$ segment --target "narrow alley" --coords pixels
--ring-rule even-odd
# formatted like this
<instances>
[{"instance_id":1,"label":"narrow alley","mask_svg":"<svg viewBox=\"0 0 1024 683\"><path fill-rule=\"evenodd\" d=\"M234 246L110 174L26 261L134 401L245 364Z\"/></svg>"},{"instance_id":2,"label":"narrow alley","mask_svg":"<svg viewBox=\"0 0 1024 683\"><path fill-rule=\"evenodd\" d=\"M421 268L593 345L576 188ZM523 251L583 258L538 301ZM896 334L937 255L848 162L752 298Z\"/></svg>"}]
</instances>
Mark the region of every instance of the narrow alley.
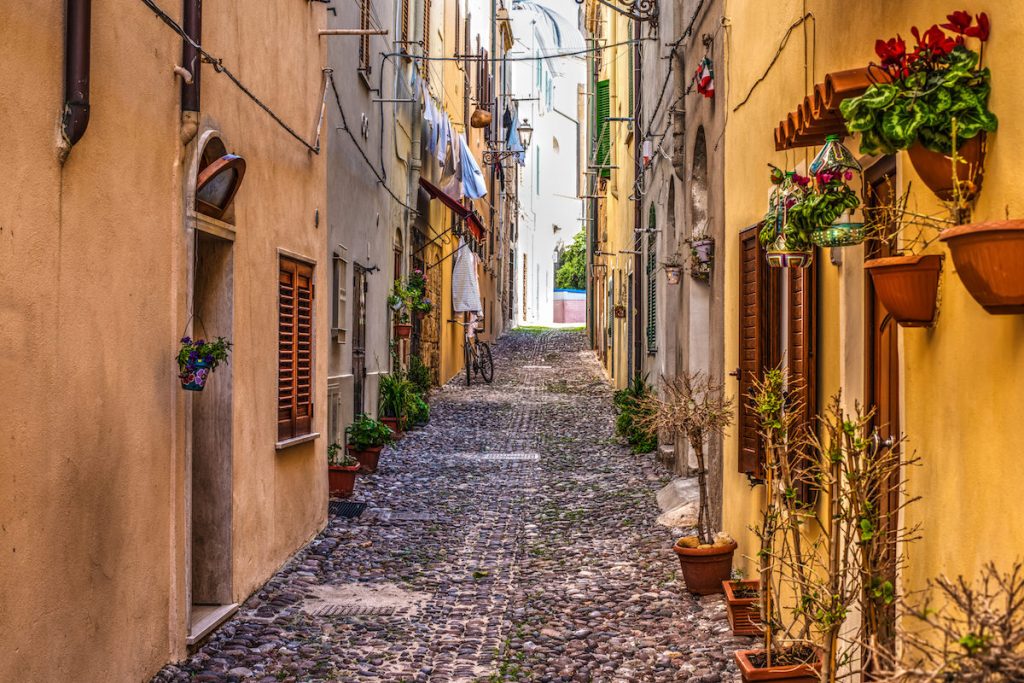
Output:
<instances>
[{"instance_id":1,"label":"narrow alley","mask_svg":"<svg viewBox=\"0 0 1024 683\"><path fill-rule=\"evenodd\" d=\"M683 589L670 530L657 526L654 494L669 478L652 454L633 456L614 438L611 393L582 331L512 331L497 344L495 383L467 386L461 375L434 394L432 422L384 452L378 474L364 477L352 501L367 504L358 518L332 517L327 528L242 606L242 610L185 663L164 667L154 681L505 681L733 681L733 651L750 641L730 635L721 597L695 598Z\"/></svg>"}]
</instances>

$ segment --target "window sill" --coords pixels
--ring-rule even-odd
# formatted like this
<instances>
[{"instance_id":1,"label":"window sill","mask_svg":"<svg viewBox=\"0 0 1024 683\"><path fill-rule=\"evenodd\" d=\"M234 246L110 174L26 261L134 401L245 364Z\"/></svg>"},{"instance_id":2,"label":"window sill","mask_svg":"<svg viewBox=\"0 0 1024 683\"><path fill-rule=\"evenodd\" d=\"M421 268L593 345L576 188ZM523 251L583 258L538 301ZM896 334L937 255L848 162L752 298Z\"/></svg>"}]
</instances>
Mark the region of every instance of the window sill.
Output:
<instances>
[{"instance_id":1,"label":"window sill","mask_svg":"<svg viewBox=\"0 0 1024 683\"><path fill-rule=\"evenodd\" d=\"M320 437L320 433L312 433L276 442L275 446L276 450L280 451L288 448L297 445L315 440Z\"/></svg>"}]
</instances>

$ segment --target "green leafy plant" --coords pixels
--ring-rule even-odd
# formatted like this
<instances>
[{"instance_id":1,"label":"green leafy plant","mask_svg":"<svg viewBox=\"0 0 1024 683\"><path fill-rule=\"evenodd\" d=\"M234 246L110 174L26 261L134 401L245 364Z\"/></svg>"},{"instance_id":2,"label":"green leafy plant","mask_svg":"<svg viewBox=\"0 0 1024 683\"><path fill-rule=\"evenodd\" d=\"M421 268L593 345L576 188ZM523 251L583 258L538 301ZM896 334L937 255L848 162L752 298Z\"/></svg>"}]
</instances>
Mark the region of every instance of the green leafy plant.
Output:
<instances>
[{"instance_id":1,"label":"green leafy plant","mask_svg":"<svg viewBox=\"0 0 1024 683\"><path fill-rule=\"evenodd\" d=\"M848 129L861 134L861 151L868 154L891 154L920 142L925 148L947 155L954 152L954 121L958 143L997 128L997 117L987 108L991 89L989 69L981 66L981 53L967 47L966 38L975 38L983 45L989 34L988 16L982 13L973 20L967 12L948 14L948 24L934 25L923 34L914 26L911 31L918 43L910 52L901 36L875 42L881 64L873 64L868 68L882 77L862 95L842 101L840 108Z\"/></svg>"},{"instance_id":2,"label":"green leafy plant","mask_svg":"<svg viewBox=\"0 0 1024 683\"><path fill-rule=\"evenodd\" d=\"M367 415L361 415L345 429L346 441L354 450L361 451L389 444L393 441L393 435L390 429L382 422Z\"/></svg>"},{"instance_id":3,"label":"green leafy plant","mask_svg":"<svg viewBox=\"0 0 1024 683\"><path fill-rule=\"evenodd\" d=\"M408 418L412 404L413 397L417 395L415 387L400 369L392 373L379 376L379 403L381 413L388 417L394 417L403 419Z\"/></svg>"},{"instance_id":4,"label":"green leafy plant","mask_svg":"<svg viewBox=\"0 0 1024 683\"><path fill-rule=\"evenodd\" d=\"M815 175L809 191L803 193L790 208L788 213L789 221L802 240L805 236L808 241L812 233L833 223L846 211L856 209L860 204L860 199L857 194L847 183L853 176L852 172L822 171Z\"/></svg>"},{"instance_id":5,"label":"green leafy plant","mask_svg":"<svg viewBox=\"0 0 1024 683\"><path fill-rule=\"evenodd\" d=\"M358 464L357 459L346 452L342 446L336 443L332 443L327 448L327 457L329 466L340 467L350 467Z\"/></svg>"},{"instance_id":6,"label":"green leafy plant","mask_svg":"<svg viewBox=\"0 0 1024 683\"><path fill-rule=\"evenodd\" d=\"M585 231L580 230L574 237L570 245L561 252L557 269L555 273L555 287L562 289L586 289L586 258Z\"/></svg>"},{"instance_id":7,"label":"green leafy plant","mask_svg":"<svg viewBox=\"0 0 1024 683\"><path fill-rule=\"evenodd\" d=\"M421 396L426 397L429 393L433 385L433 376L431 370L422 360L419 356L414 355L410 357L407 373L407 377L414 385L417 391Z\"/></svg>"},{"instance_id":8,"label":"green leafy plant","mask_svg":"<svg viewBox=\"0 0 1024 683\"><path fill-rule=\"evenodd\" d=\"M414 394L412 398L409 414L409 421L414 425L421 426L427 424L430 418L430 409L429 405L420 394Z\"/></svg>"},{"instance_id":9,"label":"green leafy plant","mask_svg":"<svg viewBox=\"0 0 1024 683\"><path fill-rule=\"evenodd\" d=\"M648 427L643 426L646 419L650 416L652 408L642 400L651 393L651 388L646 381L647 375L642 375L638 373L631 381L627 387L616 392L613 397L613 402L617 412L616 423L616 433L627 440L633 453L643 453L650 452L656 449L658 444L657 432Z\"/></svg>"},{"instance_id":10,"label":"green leafy plant","mask_svg":"<svg viewBox=\"0 0 1024 683\"><path fill-rule=\"evenodd\" d=\"M180 371L184 372L195 367L197 362L207 363L211 372L221 363L227 363L232 343L223 337L218 337L213 341L207 341L200 339L194 340L186 336L181 339L181 346L176 358Z\"/></svg>"},{"instance_id":11,"label":"green leafy plant","mask_svg":"<svg viewBox=\"0 0 1024 683\"><path fill-rule=\"evenodd\" d=\"M771 171L771 181L774 186L769 203L769 209L765 217L759 235L759 242L768 249L783 249L789 251L806 250L811 248L811 229L805 224L794 222L791 210L801 203L810 192L810 178L790 172L785 172L770 164Z\"/></svg>"}]
</instances>

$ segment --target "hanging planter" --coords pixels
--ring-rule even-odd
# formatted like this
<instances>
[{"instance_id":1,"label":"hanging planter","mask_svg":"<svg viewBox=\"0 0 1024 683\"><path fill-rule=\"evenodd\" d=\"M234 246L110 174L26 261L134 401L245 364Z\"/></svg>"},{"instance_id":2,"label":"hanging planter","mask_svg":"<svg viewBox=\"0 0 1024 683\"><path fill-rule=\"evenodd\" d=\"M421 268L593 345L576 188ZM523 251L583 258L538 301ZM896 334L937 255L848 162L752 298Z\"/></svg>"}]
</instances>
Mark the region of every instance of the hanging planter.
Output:
<instances>
[{"instance_id":1,"label":"hanging planter","mask_svg":"<svg viewBox=\"0 0 1024 683\"><path fill-rule=\"evenodd\" d=\"M394 323L394 331L396 338L405 339L411 337L412 327L413 327L411 323L404 322Z\"/></svg>"},{"instance_id":2,"label":"hanging planter","mask_svg":"<svg viewBox=\"0 0 1024 683\"><path fill-rule=\"evenodd\" d=\"M232 343L223 337L218 337L215 341L207 342L201 339L193 341L189 336L182 338L177 360L179 371L179 378L183 389L190 391L203 391L210 375L222 361L226 364Z\"/></svg>"},{"instance_id":3,"label":"hanging planter","mask_svg":"<svg viewBox=\"0 0 1024 683\"><path fill-rule=\"evenodd\" d=\"M726 600L728 620L732 631L735 635L753 636L761 635L763 631L761 626L760 613L760 580L743 580L735 581L729 580L722 583Z\"/></svg>"},{"instance_id":4,"label":"hanging planter","mask_svg":"<svg viewBox=\"0 0 1024 683\"><path fill-rule=\"evenodd\" d=\"M983 176L983 166L986 150L987 134L983 132L975 137L963 142L957 152L956 182L953 178L954 169L952 156L928 149L918 142L907 150L911 162L916 172L924 184L943 201L953 201L956 197L958 184L961 199L970 201L980 192Z\"/></svg>"},{"instance_id":5,"label":"hanging planter","mask_svg":"<svg viewBox=\"0 0 1024 683\"><path fill-rule=\"evenodd\" d=\"M865 261L864 268L870 273L875 290L885 309L903 327L927 327L934 324L937 313L937 295L943 255L928 254L890 257Z\"/></svg>"},{"instance_id":6,"label":"hanging planter","mask_svg":"<svg viewBox=\"0 0 1024 683\"><path fill-rule=\"evenodd\" d=\"M914 30L917 46L907 46L901 37L876 41L876 52L881 61L868 67L884 73L887 78L871 85L862 96L845 99L839 106L848 130L861 135L861 152L868 154L892 154L898 150L908 150L911 162L924 183L940 198L947 201L970 201L980 189L987 134L997 130L998 118L987 108L991 88L991 72L981 65L982 51L969 46L968 40L978 46L988 40L991 25L985 12L972 18L966 11L948 15L949 22L922 32ZM954 179L953 150L960 158Z\"/></svg>"},{"instance_id":7,"label":"hanging planter","mask_svg":"<svg viewBox=\"0 0 1024 683\"><path fill-rule=\"evenodd\" d=\"M691 265L690 276L697 280L706 283L710 282L711 275L713 268L715 243L713 238L705 237L691 242Z\"/></svg>"},{"instance_id":8,"label":"hanging planter","mask_svg":"<svg viewBox=\"0 0 1024 683\"><path fill-rule=\"evenodd\" d=\"M671 285L678 285L681 280L681 266L677 265L673 265L665 264L665 270L667 283Z\"/></svg>"},{"instance_id":9,"label":"hanging planter","mask_svg":"<svg viewBox=\"0 0 1024 683\"><path fill-rule=\"evenodd\" d=\"M866 233L859 191L863 187L861 167L852 154L840 141L838 135L829 135L821 149L808 167L813 179L812 189L790 210L790 218L802 232L809 232L811 243L823 248L852 246L862 243Z\"/></svg>"},{"instance_id":10,"label":"hanging planter","mask_svg":"<svg viewBox=\"0 0 1024 683\"><path fill-rule=\"evenodd\" d=\"M809 241L809 231L803 231L791 219L790 212L808 193L809 179L772 167L771 181L774 186L769 201L769 208L759 235L759 240L766 250L766 256L769 266L776 268L805 268L811 265L813 258L813 247Z\"/></svg>"},{"instance_id":11,"label":"hanging planter","mask_svg":"<svg viewBox=\"0 0 1024 683\"><path fill-rule=\"evenodd\" d=\"M957 226L942 232L939 239L948 244L957 274L973 298L990 314L1024 314L1024 220L1018 219Z\"/></svg>"}]
</instances>

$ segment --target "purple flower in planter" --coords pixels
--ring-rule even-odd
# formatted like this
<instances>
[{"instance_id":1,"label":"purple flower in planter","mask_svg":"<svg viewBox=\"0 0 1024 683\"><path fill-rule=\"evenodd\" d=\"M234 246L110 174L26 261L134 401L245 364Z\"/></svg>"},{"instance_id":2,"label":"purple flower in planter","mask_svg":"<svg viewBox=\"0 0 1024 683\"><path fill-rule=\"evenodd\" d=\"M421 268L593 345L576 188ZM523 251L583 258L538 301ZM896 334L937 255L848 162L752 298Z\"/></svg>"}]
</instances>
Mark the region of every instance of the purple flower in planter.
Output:
<instances>
[{"instance_id":1,"label":"purple flower in planter","mask_svg":"<svg viewBox=\"0 0 1024 683\"><path fill-rule=\"evenodd\" d=\"M188 336L184 336L181 340L182 345L190 345L191 343L191 338Z\"/></svg>"}]
</instances>

